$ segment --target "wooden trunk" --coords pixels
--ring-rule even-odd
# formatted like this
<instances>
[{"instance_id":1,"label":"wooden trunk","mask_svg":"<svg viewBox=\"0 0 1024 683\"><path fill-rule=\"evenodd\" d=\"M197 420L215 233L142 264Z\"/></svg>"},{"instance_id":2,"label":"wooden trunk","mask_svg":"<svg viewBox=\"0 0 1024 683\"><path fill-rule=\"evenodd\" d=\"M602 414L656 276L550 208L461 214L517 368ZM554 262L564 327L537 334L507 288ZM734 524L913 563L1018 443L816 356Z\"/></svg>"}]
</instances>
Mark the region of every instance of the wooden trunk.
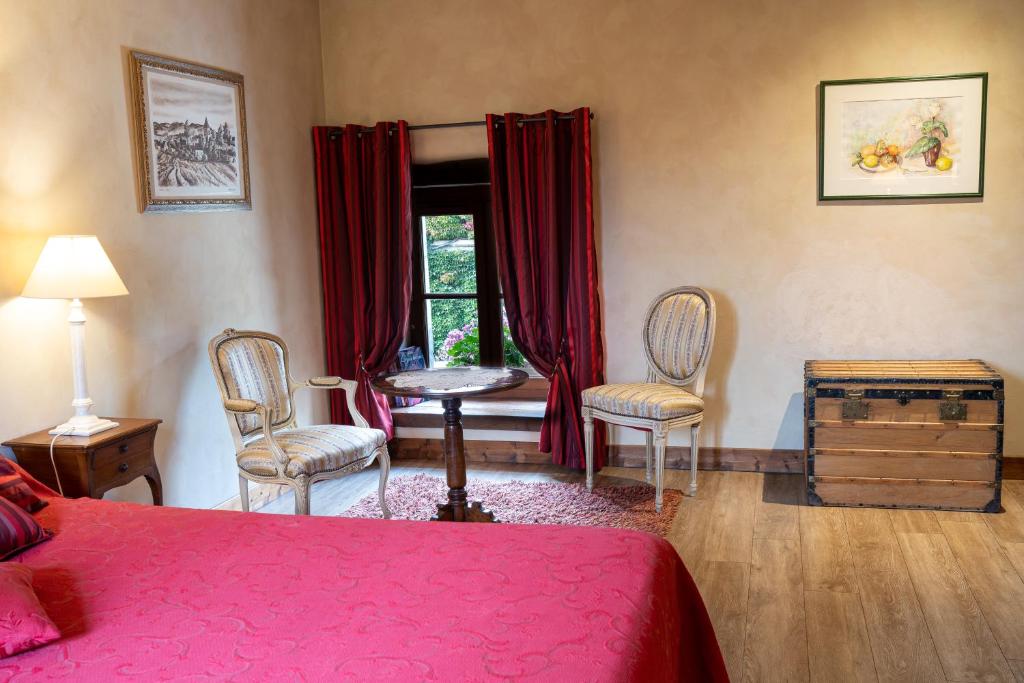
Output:
<instances>
[{"instance_id":1,"label":"wooden trunk","mask_svg":"<svg viewBox=\"0 0 1024 683\"><path fill-rule=\"evenodd\" d=\"M807 361L805 365L805 470L810 504L816 505L922 508L995 512L1000 509L1004 408L1004 379L981 360L959 361Z\"/></svg>"}]
</instances>

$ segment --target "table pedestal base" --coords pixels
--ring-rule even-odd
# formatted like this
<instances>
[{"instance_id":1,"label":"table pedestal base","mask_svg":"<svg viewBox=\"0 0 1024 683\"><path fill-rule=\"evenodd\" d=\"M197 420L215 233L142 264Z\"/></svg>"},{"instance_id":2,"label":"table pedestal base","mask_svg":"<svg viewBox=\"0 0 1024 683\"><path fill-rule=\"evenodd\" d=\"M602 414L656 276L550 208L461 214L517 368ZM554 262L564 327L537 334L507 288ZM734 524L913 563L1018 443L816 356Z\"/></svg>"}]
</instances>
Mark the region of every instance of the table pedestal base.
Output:
<instances>
[{"instance_id":1,"label":"table pedestal base","mask_svg":"<svg viewBox=\"0 0 1024 683\"><path fill-rule=\"evenodd\" d=\"M446 466L446 476L449 489L447 503L438 504L438 513L431 519L435 521L470 522L496 522L493 512L485 509L480 501L468 503L465 489L466 475L461 408L461 399L456 397L443 399L445 425L444 430L444 451Z\"/></svg>"},{"instance_id":2,"label":"table pedestal base","mask_svg":"<svg viewBox=\"0 0 1024 683\"><path fill-rule=\"evenodd\" d=\"M484 508L481 501L475 501L468 504L457 507L451 503L437 504L438 509L438 513L432 517L432 521L489 522L497 522L492 512Z\"/></svg>"}]
</instances>

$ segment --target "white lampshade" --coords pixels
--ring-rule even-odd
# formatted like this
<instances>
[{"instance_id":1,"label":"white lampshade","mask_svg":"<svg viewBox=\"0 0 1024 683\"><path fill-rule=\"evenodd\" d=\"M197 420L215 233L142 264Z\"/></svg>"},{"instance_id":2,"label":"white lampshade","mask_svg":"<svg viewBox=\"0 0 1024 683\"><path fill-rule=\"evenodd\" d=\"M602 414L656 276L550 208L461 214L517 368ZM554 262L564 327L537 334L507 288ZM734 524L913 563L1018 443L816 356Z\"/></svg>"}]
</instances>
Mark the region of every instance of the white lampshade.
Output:
<instances>
[{"instance_id":1,"label":"white lampshade","mask_svg":"<svg viewBox=\"0 0 1024 683\"><path fill-rule=\"evenodd\" d=\"M128 291L96 237L91 235L62 235L49 238L22 292L22 296L32 298L59 299L78 299L127 295Z\"/></svg>"}]
</instances>

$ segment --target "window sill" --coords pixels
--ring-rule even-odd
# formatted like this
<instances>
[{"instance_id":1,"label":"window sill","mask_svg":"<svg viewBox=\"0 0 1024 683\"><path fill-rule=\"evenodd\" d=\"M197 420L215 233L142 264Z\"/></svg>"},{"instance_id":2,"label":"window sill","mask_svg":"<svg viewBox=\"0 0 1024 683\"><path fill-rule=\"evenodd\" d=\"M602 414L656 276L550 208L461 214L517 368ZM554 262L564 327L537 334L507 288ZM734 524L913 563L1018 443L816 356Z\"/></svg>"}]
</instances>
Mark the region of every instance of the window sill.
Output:
<instances>
[{"instance_id":1,"label":"window sill","mask_svg":"<svg viewBox=\"0 0 1024 683\"><path fill-rule=\"evenodd\" d=\"M514 432L539 432L545 409L545 400L533 398L481 398L463 400L461 409L463 427L467 430L484 430ZM440 428L444 427L443 408L440 400L430 400L411 407L392 408L394 425L399 428Z\"/></svg>"}]
</instances>

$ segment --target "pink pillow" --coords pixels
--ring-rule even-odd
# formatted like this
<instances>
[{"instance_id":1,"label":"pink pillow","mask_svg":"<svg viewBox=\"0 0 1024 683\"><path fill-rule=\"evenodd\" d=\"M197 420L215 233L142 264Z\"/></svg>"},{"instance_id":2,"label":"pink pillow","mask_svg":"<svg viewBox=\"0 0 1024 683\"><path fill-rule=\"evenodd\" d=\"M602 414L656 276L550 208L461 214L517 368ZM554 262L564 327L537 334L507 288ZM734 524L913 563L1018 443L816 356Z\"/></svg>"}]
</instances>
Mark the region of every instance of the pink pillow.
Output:
<instances>
[{"instance_id":1,"label":"pink pillow","mask_svg":"<svg viewBox=\"0 0 1024 683\"><path fill-rule=\"evenodd\" d=\"M0 560L4 560L29 547L46 540L52 536L50 532L40 526L32 516L14 503L9 501L5 497L0 497Z\"/></svg>"},{"instance_id":2,"label":"pink pillow","mask_svg":"<svg viewBox=\"0 0 1024 683\"><path fill-rule=\"evenodd\" d=\"M31 513L36 512L46 506L47 502L40 499L23 479L12 463L0 456L0 497L4 497Z\"/></svg>"},{"instance_id":3,"label":"pink pillow","mask_svg":"<svg viewBox=\"0 0 1024 683\"><path fill-rule=\"evenodd\" d=\"M0 565L0 658L16 654L35 647L60 639L60 633L44 611L32 587L31 570L21 564L5 563Z\"/></svg>"}]
</instances>

